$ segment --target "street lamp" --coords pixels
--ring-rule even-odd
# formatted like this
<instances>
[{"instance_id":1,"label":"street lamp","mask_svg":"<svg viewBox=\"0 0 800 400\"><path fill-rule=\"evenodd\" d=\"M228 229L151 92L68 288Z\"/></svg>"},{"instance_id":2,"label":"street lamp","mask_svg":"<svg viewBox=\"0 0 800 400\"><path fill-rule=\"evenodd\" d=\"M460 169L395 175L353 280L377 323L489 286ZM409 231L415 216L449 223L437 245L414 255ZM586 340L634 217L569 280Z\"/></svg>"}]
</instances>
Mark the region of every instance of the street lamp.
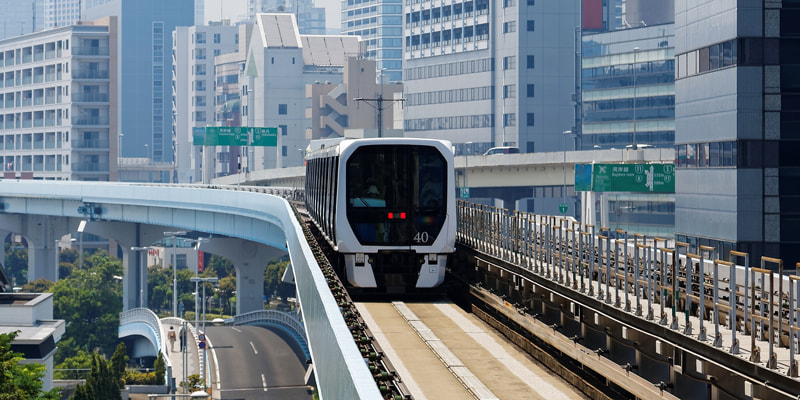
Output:
<instances>
[{"instance_id":1,"label":"street lamp","mask_svg":"<svg viewBox=\"0 0 800 400\"><path fill-rule=\"evenodd\" d=\"M199 280L195 280L195 330L198 330L199 326L199 315L198 292L198 288ZM208 242L208 238L200 238L196 239L184 239L184 243L195 243L195 249L196 255L199 250L200 243ZM195 268L195 279L199 278L199 267L196 263Z\"/></svg>"},{"instance_id":2,"label":"street lamp","mask_svg":"<svg viewBox=\"0 0 800 400\"><path fill-rule=\"evenodd\" d=\"M79 269L83 269L83 233L85 229L87 222L86 220L82 220L79 224L77 231L79 234Z\"/></svg>"},{"instance_id":3,"label":"street lamp","mask_svg":"<svg viewBox=\"0 0 800 400\"><path fill-rule=\"evenodd\" d=\"M185 235L187 233L184 231L178 231L174 232L164 232L165 237L171 237L173 250L172 256L173 264L173 316L178 318L177 295L177 268L176 245L176 237Z\"/></svg>"},{"instance_id":4,"label":"street lamp","mask_svg":"<svg viewBox=\"0 0 800 400\"><path fill-rule=\"evenodd\" d=\"M640 48L636 47L634 49L633 74L633 84L634 88L633 101L633 149L635 150L638 148L637 143L637 127L636 112L637 90L636 69L637 55Z\"/></svg>"},{"instance_id":5,"label":"street lamp","mask_svg":"<svg viewBox=\"0 0 800 400\"><path fill-rule=\"evenodd\" d=\"M207 346L204 345L202 349L203 351L203 356L200 362L201 372L200 370L200 375L203 381L204 389L205 390L207 381L206 376L205 366L206 362L206 350ZM205 285L204 284L203 289L202 300L203 304L202 308L203 316L202 334L205 335L205 322L206 318L205 313L206 305L205 296L206 298ZM210 277L202 278L196 277L198 278L192 278L189 280L196 283L203 282L209 282L214 283L218 282L218 277Z\"/></svg>"},{"instance_id":6,"label":"street lamp","mask_svg":"<svg viewBox=\"0 0 800 400\"><path fill-rule=\"evenodd\" d=\"M141 269L139 275L139 288L140 292L139 296L139 307L141 308L145 307L144 302L144 289L146 282L145 278L147 269L146 262L147 253L142 253L142 261L140 267ZM138 252L144 252L149 251L150 247L131 247L131 251Z\"/></svg>"}]
</instances>

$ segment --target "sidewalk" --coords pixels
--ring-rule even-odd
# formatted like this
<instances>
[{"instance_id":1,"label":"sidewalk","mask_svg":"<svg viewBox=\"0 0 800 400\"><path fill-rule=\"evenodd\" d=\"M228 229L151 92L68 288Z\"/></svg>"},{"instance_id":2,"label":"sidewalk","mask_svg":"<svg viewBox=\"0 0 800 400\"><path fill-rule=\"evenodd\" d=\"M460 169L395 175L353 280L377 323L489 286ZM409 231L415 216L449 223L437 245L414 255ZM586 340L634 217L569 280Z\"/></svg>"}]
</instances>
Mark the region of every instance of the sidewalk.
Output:
<instances>
[{"instance_id":1,"label":"sidewalk","mask_svg":"<svg viewBox=\"0 0 800 400\"><path fill-rule=\"evenodd\" d=\"M172 366L172 375L177 389L177 393L192 393L191 387L187 392L187 388L180 386L187 376L200 375L199 356L197 337L193 324L187 321L186 326L187 330L186 334L187 342L183 352L181 352L179 335L178 334L183 320L171 317L161 319L162 331L162 336L166 342L167 356L171 362ZM176 339L173 344L168 338L168 333L172 326L176 334Z\"/></svg>"}]
</instances>

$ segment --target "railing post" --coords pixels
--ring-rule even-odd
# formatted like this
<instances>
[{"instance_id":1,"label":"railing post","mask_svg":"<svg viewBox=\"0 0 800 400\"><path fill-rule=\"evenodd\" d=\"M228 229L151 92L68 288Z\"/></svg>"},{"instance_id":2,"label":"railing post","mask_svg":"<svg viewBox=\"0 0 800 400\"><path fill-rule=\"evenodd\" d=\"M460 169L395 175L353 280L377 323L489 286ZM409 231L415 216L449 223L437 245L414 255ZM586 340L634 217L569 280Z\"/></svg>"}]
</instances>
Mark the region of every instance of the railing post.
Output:
<instances>
[{"instance_id":1,"label":"railing post","mask_svg":"<svg viewBox=\"0 0 800 400\"><path fill-rule=\"evenodd\" d=\"M773 369L777 369L777 356L774 351L775 333L775 308L775 270L769 270L770 287L769 294L769 359L767 362L767 368ZM782 283L783 261L779 259L761 256L761 268L766 271L766 263L778 264L778 269L779 289L777 294L778 298L778 347L780 347L780 337L782 333ZM762 286L762 300L763 298L764 289ZM762 285L765 285L762 278Z\"/></svg>"},{"instance_id":2,"label":"railing post","mask_svg":"<svg viewBox=\"0 0 800 400\"><path fill-rule=\"evenodd\" d=\"M684 330L684 335L691 335L692 331L690 319L693 290L693 273L694 265L693 260L702 258L698 255L687 253L686 256L686 297L685 314L686 326ZM700 321L702 325L702 318Z\"/></svg>"}]
</instances>

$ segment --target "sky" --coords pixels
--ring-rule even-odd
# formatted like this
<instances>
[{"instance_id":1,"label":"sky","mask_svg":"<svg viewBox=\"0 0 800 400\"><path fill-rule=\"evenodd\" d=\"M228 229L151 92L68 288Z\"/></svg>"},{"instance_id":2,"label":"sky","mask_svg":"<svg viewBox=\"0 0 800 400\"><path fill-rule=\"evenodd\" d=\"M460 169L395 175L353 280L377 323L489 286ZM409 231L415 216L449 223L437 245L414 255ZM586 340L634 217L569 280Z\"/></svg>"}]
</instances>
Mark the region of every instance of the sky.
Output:
<instances>
[{"instance_id":1,"label":"sky","mask_svg":"<svg viewBox=\"0 0 800 400\"><path fill-rule=\"evenodd\" d=\"M234 21L238 17L246 15L247 11L247 0L205 0L205 17L206 23L210 20L219 21L221 13L223 18L229 18ZM326 24L328 29L340 30L340 0L314 0L315 6L326 8Z\"/></svg>"}]
</instances>

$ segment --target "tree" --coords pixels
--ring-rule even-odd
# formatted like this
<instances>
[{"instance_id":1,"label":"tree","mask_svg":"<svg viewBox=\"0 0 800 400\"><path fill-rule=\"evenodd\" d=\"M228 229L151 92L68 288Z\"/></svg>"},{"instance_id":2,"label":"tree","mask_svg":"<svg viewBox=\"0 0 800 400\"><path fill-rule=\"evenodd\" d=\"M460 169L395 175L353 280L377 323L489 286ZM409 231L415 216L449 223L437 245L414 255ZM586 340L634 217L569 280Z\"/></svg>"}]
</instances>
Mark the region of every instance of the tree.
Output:
<instances>
[{"instance_id":1,"label":"tree","mask_svg":"<svg viewBox=\"0 0 800 400\"><path fill-rule=\"evenodd\" d=\"M41 379L45 374L45 366L41 364L19 364L23 359L22 354L11 351L11 344L19 332L14 332L6 334L0 334L0 400L28 400L32 399L41 400L55 400L61 398L56 388L46 392L42 392L42 383Z\"/></svg>"},{"instance_id":2,"label":"tree","mask_svg":"<svg viewBox=\"0 0 800 400\"><path fill-rule=\"evenodd\" d=\"M3 265L6 271L10 276L15 285L19 286L24 285L28 281L27 277L28 273L28 254L27 249L10 242L4 242L5 254L5 259Z\"/></svg>"},{"instance_id":3,"label":"tree","mask_svg":"<svg viewBox=\"0 0 800 400\"><path fill-rule=\"evenodd\" d=\"M56 379L72 380L85 379L86 375L86 371L91 369L92 359L92 355L84 350L79 350L77 354L71 357L67 357L62 363L58 364L58 369L61 370L54 373ZM59 341L59 347L61 347L61 343Z\"/></svg>"},{"instance_id":4,"label":"tree","mask_svg":"<svg viewBox=\"0 0 800 400\"><path fill-rule=\"evenodd\" d=\"M123 275L121 263L118 259L111 259L105 252L99 251L94 254L86 264L91 266L89 270L81 269L75 271L70 277L61 280L53 286L54 300L54 318L67 320L66 331L59 344L55 359L57 364L63 362L66 358L76 356L80 350L90 353L98 349L102 352L110 352L118 345L117 332L119 325L119 314L122 310L122 284L116 277Z\"/></svg>"},{"instance_id":5,"label":"tree","mask_svg":"<svg viewBox=\"0 0 800 400\"><path fill-rule=\"evenodd\" d=\"M227 259L223 257L215 255L212 255L210 258L206 269L210 269L216 272L216 276L221 279L230 276L235 276L235 268L231 262Z\"/></svg>"},{"instance_id":6,"label":"tree","mask_svg":"<svg viewBox=\"0 0 800 400\"><path fill-rule=\"evenodd\" d=\"M154 370L156 382L152 383L158 385L163 385L166 375L166 363L163 355L160 351L157 358L154 362Z\"/></svg>"},{"instance_id":7,"label":"tree","mask_svg":"<svg viewBox=\"0 0 800 400\"><path fill-rule=\"evenodd\" d=\"M264 294L270 297L277 291L281 283L281 279L289 263L288 261L277 262L273 262L267 265L264 276Z\"/></svg>"},{"instance_id":8,"label":"tree","mask_svg":"<svg viewBox=\"0 0 800 400\"><path fill-rule=\"evenodd\" d=\"M29 282L22 286L22 291L30 293L44 293L51 292L55 282L50 281L42 278L32 282Z\"/></svg>"},{"instance_id":9,"label":"tree","mask_svg":"<svg viewBox=\"0 0 800 400\"><path fill-rule=\"evenodd\" d=\"M115 380L114 375L104 357L97 353L93 353L92 370L84 385L79 385L76 389L73 399L82 400L97 400L95 399L121 400L121 393L118 382Z\"/></svg>"},{"instance_id":10,"label":"tree","mask_svg":"<svg viewBox=\"0 0 800 400\"><path fill-rule=\"evenodd\" d=\"M228 301L233 295L236 289L236 278L232 276L228 276L219 280L218 291L217 293L223 305L223 314L224 312L225 306L229 305ZM231 309L230 311L231 315L233 312Z\"/></svg>"},{"instance_id":11,"label":"tree","mask_svg":"<svg viewBox=\"0 0 800 400\"><path fill-rule=\"evenodd\" d=\"M172 275L171 271L161 268L157 264L148 268L148 305L151 309L158 310L162 310L171 309L170 304L172 297Z\"/></svg>"},{"instance_id":12,"label":"tree","mask_svg":"<svg viewBox=\"0 0 800 400\"><path fill-rule=\"evenodd\" d=\"M120 389L124 389L125 385L124 376L127 363L129 359L127 352L126 345L122 342L118 344L118 345L111 359L111 371L114 379L118 384Z\"/></svg>"}]
</instances>

